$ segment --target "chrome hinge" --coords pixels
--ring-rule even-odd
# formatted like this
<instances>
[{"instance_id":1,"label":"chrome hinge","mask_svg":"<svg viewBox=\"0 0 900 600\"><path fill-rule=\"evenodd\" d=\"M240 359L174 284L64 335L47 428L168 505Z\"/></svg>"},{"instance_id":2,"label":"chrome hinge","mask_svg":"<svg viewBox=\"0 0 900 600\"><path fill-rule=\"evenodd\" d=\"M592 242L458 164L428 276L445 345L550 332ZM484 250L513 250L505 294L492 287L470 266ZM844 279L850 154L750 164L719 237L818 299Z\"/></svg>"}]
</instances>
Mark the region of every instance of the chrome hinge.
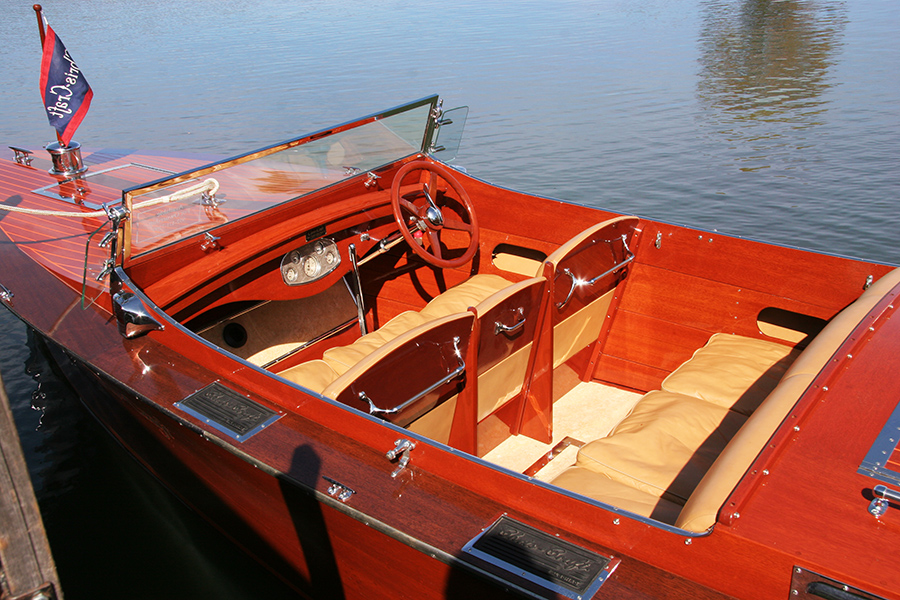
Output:
<instances>
[{"instance_id":1,"label":"chrome hinge","mask_svg":"<svg viewBox=\"0 0 900 600\"><path fill-rule=\"evenodd\" d=\"M347 502L356 492L352 489L327 476L322 477L331 484L328 489L327 492L330 496L336 498L342 502Z\"/></svg>"},{"instance_id":2,"label":"chrome hinge","mask_svg":"<svg viewBox=\"0 0 900 600\"><path fill-rule=\"evenodd\" d=\"M99 248L105 248L109 247L110 243L117 237L117 230L112 230L107 232L98 244Z\"/></svg>"},{"instance_id":3,"label":"chrome hinge","mask_svg":"<svg viewBox=\"0 0 900 600\"><path fill-rule=\"evenodd\" d=\"M108 258L102 264L100 273L96 277L96 281L100 281L111 273L115 266L115 262L114 258Z\"/></svg>"},{"instance_id":4,"label":"chrome hinge","mask_svg":"<svg viewBox=\"0 0 900 600\"><path fill-rule=\"evenodd\" d=\"M392 462L398 459L398 466L392 473L392 478L396 478L407 466L410 460L410 452L415 447L415 443L407 439L402 438L395 441L395 447L386 453L386 457Z\"/></svg>"},{"instance_id":5,"label":"chrome hinge","mask_svg":"<svg viewBox=\"0 0 900 600\"><path fill-rule=\"evenodd\" d=\"M437 105L433 107L430 116L433 121L439 126L443 115L443 99L438 99Z\"/></svg>"}]
</instances>

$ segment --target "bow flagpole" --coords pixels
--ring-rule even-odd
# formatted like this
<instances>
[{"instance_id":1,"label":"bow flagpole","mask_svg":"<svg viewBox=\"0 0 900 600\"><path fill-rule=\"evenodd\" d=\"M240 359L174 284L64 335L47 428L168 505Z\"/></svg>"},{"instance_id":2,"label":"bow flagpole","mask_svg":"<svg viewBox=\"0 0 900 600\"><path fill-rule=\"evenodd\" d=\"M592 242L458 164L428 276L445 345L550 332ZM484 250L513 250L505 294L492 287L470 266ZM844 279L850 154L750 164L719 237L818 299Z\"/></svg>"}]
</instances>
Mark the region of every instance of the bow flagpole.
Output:
<instances>
[{"instance_id":1,"label":"bow flagpole","mask_svg":"<svg viewBox=\"0 0 900 600\"><path fill-rule=\"evenodd\" d=\"M40 91L50 125L56 129L57 142L46 146L53 160L54 169L50 173L60 175L72 175L81 173L86 170L81 160L79 143L70 141L87 112L94 94L84 75L78 67L62 42L43 16L41 5L35 3L33 7L36 13L42 45L42 55L40 79Z\"/></svg>"},{"instance_id":2,"label":"bow flagpole","mask_svg":"<svg viewBox=\"0 0 900 600\"><path fill-rule=\"evenodd\" d=\"M42 49L45 41L45 32L42 11L42 6L39 4L34 4L33 8L36 14L37 21L41 45ZM63 144L62 139L58 131L57 134L57 139L61 147L65 147L65 144Z\"/></svg>"}]
</instances>

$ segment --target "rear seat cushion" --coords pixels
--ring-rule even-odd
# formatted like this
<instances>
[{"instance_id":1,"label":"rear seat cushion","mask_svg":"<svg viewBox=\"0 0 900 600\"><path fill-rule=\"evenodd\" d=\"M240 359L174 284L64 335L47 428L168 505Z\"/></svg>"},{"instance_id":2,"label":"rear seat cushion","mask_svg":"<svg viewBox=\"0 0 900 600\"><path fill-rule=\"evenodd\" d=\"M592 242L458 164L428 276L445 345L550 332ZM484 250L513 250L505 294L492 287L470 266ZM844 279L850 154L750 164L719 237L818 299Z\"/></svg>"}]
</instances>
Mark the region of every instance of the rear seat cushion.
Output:
<instances>
[{"instance_id":1,"label":"rear seat cushion","mask_svg":"<svg viewBox=\"0 0 900 600\"><path fill-rule=\"evenodd\" d=\"M680 504L647 492L608 477L578 466L571 466L554 479L553 484L582 495L643 516L669 523L674 523L682 508Z\"/></svg>"},{"instance_id":2,"label":"rear seat cushion","mask_svg":"<svg viewBox=\"0 0 900 600\"><path fill-rule=\"evenodd\" d=\"M606 437L593 441L580 449L576 465L632 486L658 497L667 493L685 502L697 484L730 440L747 419L743 415L693 397L666 391L654 391L645 395L630 414Z\"/></svg>"},{"instance_id":3,"label":"rear seat cushion","mask_svg":"<svg viewBox=\"0 0 900 600\"><path fill-rule=\"evenodd\" d=\"M718 333L713 335L705 346L696 351L691 358L680 366L663 381L661 386L663 390L692 396L747 415L754 411L777 384L800 351L778 343L736 335Z\"/></svg>"}]
</instances>

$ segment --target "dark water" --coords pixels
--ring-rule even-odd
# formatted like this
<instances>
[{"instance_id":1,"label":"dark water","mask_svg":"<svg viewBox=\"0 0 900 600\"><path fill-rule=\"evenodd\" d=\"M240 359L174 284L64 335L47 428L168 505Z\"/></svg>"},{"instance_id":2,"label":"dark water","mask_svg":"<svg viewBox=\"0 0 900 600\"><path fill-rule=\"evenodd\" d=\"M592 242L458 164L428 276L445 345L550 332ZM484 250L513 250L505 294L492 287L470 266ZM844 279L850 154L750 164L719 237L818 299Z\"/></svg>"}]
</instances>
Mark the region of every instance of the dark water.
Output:
<instances>
[{"instance_id":1,"label":"dark water","mask_svg":"<svg viewBox=\"0 0 900 600\"><path fill-rule=\"evenodd\" d=\"M471 106L458 163L474 175L508 187L735 234L841 254L900 264L900 75L900 13L894 0L801 1L642 0L543 2L274 1L251 7L244 0L179 3L98 0L93 2L44 1L46 14L93 86L96 99L76 138L86 148L153 148L234 154L433 93L441 93L447 106ZM25 328L0 310L0 366L8 386L68 598L215 598L282 597L286 591L139 469L84 412L27 341ZM0 142L34 147L53 139L40 105L37 81L40 57L35 18L30 3L3 1L0 37L3 82L0 109Z\"/></svg>"}]
</instances>

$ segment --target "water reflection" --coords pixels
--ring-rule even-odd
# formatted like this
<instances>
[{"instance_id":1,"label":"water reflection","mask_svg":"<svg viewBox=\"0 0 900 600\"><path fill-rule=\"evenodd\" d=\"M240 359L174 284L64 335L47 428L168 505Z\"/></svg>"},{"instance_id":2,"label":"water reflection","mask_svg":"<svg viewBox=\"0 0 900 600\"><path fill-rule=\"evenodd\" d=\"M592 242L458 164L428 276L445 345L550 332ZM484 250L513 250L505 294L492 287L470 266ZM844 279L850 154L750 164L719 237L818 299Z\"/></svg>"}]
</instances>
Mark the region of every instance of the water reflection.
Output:
<instances>
[{"instance_id":1,"label":"water reflection","mask_svg":"<svg viewBox=\"0 0 900 600\"><path fill-rule=\"evenodd\" d=\"M702 22L700 30L700 72L697 84L697 93L703 117L719 136L728 141L742 170L748 171L774 167L791 168L790 151L803 149L810 141L801 131L822 125L827 107L826 93L834 83L828 72L841 48L844 29L848 19L844 2L809 2L790 0L749 0L736 4L722 0L710 0L701 5Z\"/></svg>"}]
</instances>

